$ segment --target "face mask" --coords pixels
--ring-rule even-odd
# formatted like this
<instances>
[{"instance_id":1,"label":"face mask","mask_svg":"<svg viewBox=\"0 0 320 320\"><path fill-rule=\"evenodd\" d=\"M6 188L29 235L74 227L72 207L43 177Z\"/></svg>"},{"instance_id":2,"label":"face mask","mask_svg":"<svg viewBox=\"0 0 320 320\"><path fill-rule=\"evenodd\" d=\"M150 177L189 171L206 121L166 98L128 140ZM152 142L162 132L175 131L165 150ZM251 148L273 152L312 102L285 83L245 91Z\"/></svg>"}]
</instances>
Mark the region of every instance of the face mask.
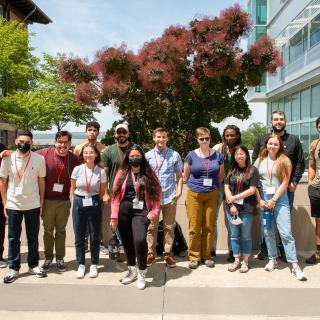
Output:
<instances>
[{"instance_id":1,"label":"face mask","mask_svg":"<svg viewBox=\"0 0 320 320\"><path fill-rule=\"evenodd\" d=\"M138 157L129 157L129 164L134 167L139 167L142 161L142 158Z\"/></svg>"},{"instance_id":2,"label":"face mask","mask_svg":"<svg viewBox=\"0 0 320 320\"><path fill-rule=\"evenodd\" d=\"M22 153L24 154L28 152L30 150L31 146L30 144L26 143L18 143L17 145L17 149Z\"/></svg>"},{"instance_id":3,"label":"face mask","mask_svg":"<svg viewBox=\"0 0 320 320\"><path fill-rule=\"evenodd\" d=\"M235 225L239 225L243 223L241 219L237 214L236 217L235 215L231 221L232 224Z\"/></svg>"}]
</instances>

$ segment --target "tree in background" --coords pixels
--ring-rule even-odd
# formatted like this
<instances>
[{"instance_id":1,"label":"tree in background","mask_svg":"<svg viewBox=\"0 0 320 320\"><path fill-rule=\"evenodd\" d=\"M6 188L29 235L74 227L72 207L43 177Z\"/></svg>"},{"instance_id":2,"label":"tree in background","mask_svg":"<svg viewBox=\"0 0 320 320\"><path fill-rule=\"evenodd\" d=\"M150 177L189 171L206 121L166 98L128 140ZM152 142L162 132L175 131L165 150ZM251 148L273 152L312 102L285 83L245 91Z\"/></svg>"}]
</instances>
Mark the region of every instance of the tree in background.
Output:
<instances>
[{"instance_id":1,"label":"tree in background","mask_svg":"<svg viewBox=\"0 0 320 320\"><path fill-rule=\"evenodd\" d=\"M253 150L256 142L259 137L263 135L267 132L267 129L265 125L262 124L264 123L258 122L254 123L252 123L247 129L247 130L241 132L242 143L247 146L247 147L249 150Z\"/></svg>"},{"instance_id":2,"label":"tree in background","mask_svg":"<svg viewBox=\"0 0 320 320\"><path fill-rule=\"evenodd\" d=\"M251 113L245 98L246 86L258 85L265 72L275 73L282 60L268 36L261 38L244 53L239 47L240 39L248 34L250 27L249 15L241 10L237 4L223 11L219 17L198 19L190 22L189 26L172 26L165 30L162 36L145 43L138 53L134 54L123 45L118 48L109 47L98 52L92 64L80 58L64 59L61 65L61 76L65 81L75 84L75 90L78 103L92 105L113 103L120 115L129 122L132 139L145 147L149 145L153 129L157 127L166 127L169 131L171 146L183 155L197 145L193 131L200 126L205 126L216 132L211 122L220 122L227 117L232 116L245 120ZM214 137L213 142L219 141Z\"/></svg>"}]
</instances>

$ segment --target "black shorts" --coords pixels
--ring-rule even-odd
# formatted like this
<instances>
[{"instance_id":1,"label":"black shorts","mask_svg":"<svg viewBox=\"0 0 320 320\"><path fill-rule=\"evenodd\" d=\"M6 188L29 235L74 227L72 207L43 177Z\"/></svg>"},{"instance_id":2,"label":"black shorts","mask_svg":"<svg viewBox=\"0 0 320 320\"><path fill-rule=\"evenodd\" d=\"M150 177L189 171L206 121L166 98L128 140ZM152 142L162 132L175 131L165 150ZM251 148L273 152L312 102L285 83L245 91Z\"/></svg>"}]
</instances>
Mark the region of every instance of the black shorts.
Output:
<instances>
[{"instance_id":1,"label":"black shorts","mask_svg":"<svg viewBox=\"0 0 320 320\"><path fill-rule=\"evenodd\" d=\"M320 218L320 188L315 188L314 186L310 185L309 185L308 189L308 193L310 201L311 209L311 216L315 218Z\"/></svg>"}]
</instances>

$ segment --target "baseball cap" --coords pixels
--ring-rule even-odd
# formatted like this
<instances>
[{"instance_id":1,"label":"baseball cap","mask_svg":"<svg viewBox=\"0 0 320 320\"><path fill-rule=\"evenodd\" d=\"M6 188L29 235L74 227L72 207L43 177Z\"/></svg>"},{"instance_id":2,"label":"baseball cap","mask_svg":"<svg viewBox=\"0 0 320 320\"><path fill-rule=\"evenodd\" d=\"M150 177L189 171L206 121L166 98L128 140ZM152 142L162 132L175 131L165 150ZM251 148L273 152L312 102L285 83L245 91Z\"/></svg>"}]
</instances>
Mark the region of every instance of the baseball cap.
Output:
<instances>
[{"instance_id":1,"label":"baseball cap","mask_svg":"<svg viewBox=\"0 0 320 320\"><path fill-rule=\"evenodd\" d=\"M120 129L123 129L127 131L128 132L129 132L128 125L128 123L127 122L123 122L125 123L118 124L115 129L115 133L116 132Z\"/></svg>"}]
</instances>

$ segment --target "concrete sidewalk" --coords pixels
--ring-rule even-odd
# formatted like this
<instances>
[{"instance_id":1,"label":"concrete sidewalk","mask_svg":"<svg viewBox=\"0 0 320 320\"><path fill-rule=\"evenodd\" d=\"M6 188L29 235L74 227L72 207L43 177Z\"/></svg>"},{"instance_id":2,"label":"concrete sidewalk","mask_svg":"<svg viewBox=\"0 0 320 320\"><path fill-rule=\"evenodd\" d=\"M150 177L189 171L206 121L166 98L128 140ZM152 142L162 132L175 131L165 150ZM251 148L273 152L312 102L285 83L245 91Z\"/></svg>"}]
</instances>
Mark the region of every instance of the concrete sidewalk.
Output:
<instances>
[{"instance_id":1,"label":"concrete sidewalk","mask_svg":"<svg viewBox=\"0 0 320 320\"><path fill-rule=\"evenodd\" d=\"M303 267L309 281L299 282L291 275L288 265L280 262L280 268L271 273L264 271L265 261L251 259L251 268L248 274L232 273L227 271L226 255L218 251L215 268L209 269L202 264L197 270L191 270L187 267L188 262L180 257L176 268L167 268L162 260L158 259L157 263L150 267L147 274L148 287L142 291L136 289L135 283L124 287L119 281L125 273L127 265L109 260L106 255L101 255L98 278L90 279L87 274L84 279L75 279L76 262L74 248L68 246L66 260L69 269L61 274L53 267L47 278L39 279L27 274L25 247L23 247L21 275L13 284L0 284L0 315L1 319L64 319L121 319L205 319L267 319L275 317L279 319L320 319L319 295L320 291L320 265ZM1 280L7 269L3 268L0 272ZM89 254L86 266L89 268Z\"/></svg>"}]
</instances>

